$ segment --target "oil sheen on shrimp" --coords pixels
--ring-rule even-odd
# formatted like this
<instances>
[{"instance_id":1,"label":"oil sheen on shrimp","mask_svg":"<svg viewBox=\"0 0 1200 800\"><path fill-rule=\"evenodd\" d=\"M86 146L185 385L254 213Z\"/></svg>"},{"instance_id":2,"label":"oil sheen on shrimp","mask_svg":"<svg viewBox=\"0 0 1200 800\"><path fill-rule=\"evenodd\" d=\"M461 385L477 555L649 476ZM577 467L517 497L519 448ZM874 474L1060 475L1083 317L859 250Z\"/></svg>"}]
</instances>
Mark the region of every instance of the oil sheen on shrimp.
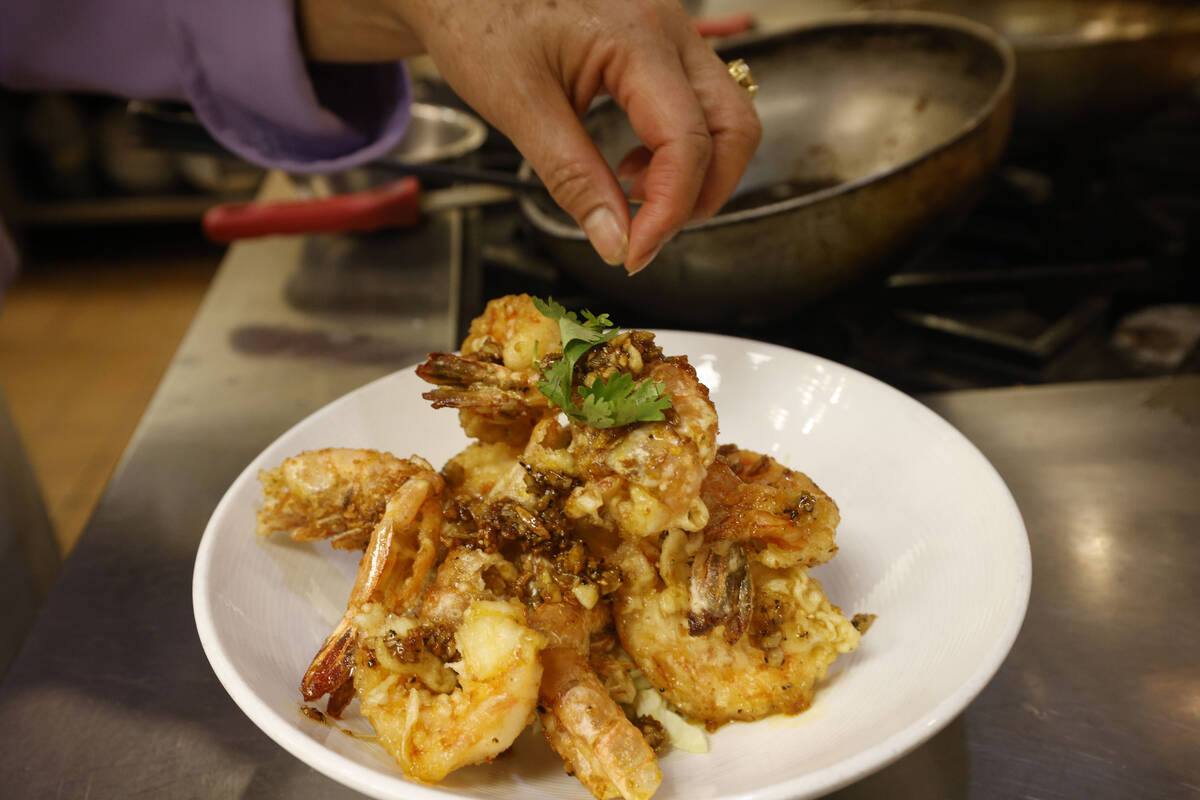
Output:
<instances>
[{"instance_id":1,"label":"oil sheen on shrimp","mask_svg":"<svg viewBox=\"0 0 1200 800\"><path fill-rule=\"evenodd\" d=\"M257 533L263 537L282 531L298 541L329 540L333 547L340 549L364 549L394 492L413 475L433 470L422 458L401 459L389 453L362 449L330 448L307 452L288 458L278 467L260 472L259 477L264 493L264 504L257 514Z\"/></svg>"},{"instance_id":2,"label":"oil sheen on shrimp","mask_svg":"<svg viewBox=\"0 0 1200 800\"><path fill-rule=\"evenodd\" d=\"M546 639L526 624L523 606L516 602L474 600L469 604L453 634L453 642L423 635L420 620L383 614L371 607L357 619L363 637L355 658L354 680L362 711L377 733L380 743L395 759L407 776L434 783L462 766L489 761L508 748L533 717L543 670L539 656ZM444 657L456 659L443 664L457 679L452 685L436 663Z\"/></svg>"},{"instance_id":3,"label":"oil sheen on shrimp","mask_svg":"<svg viewBox=\"0 0 1200 800\"><path fill-rule=\"evenodd\" d=\"M652 540L624 543L616 557L625 579L617 592L613 610L620 640L647 679L680 711L713 729L730 721L752 721L773 714L796 714L810 707L817 683L823 678L838 655L854 651L859 645L859 632L825 596L819 583L803 567L773 568L754 563L748 565L754 588L746 632L731 643L720 625L700 635L691 635L688 622L690 560L703 542L700 536L674 531L666 535L660 549Z\"/></svg>"}]
</instances>

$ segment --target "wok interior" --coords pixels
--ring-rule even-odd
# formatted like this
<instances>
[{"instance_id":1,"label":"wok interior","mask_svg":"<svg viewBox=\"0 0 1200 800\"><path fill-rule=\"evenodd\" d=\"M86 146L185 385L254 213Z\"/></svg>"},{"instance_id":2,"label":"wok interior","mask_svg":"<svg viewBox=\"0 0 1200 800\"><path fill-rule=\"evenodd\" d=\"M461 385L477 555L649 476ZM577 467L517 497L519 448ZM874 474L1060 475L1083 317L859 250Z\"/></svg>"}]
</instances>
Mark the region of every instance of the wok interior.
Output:
<instances>
[{"instance_id":1,"label":"wok interior","mask_svg":"<svg viewBox=\"0 0 1200 800\"><path fill-rule=\"evenodd\" d=\"M1004 79L1005 62L989 43L956 29L920 23L856 23L793 31L721 56L746 58L760 86L755 102L763 127L763 140L735 194L722 213L768 205L836 185L882 175L950 141L987 111ZM584 120L610 166L639 143L624 114L615 104L605 103ZM547 201L542 210L556 211Z\"/></svg>"}]
</instances>

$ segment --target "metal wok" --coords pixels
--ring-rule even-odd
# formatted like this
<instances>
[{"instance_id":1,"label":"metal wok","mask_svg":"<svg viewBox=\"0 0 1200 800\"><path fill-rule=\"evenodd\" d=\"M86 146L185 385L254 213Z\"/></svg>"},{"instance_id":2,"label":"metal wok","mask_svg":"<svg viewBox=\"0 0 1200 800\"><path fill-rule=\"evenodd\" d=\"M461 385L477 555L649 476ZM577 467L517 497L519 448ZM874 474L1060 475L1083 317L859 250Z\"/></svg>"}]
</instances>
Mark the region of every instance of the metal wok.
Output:
<instances>
[{"instance_id":1,"label":"metal wok","mask_svg":"<svg viewBox=\"0 0 1200 800\"><path fill-rule=\"evenodd\" d=\"M524 215L558 265L594 292L681 322L766 322L799 313L800 308L894 267L949 229L966 208L1003 151L1010 131L1014 58L1004 39L987 27L957 17L894 12L826 22L743 41L720 51L723 58L746 58L761 88L755 101L764 129L764 139L732 201L714 219L687 227L665 246L654 263L632 279L597 258L579 228L546 198L528 194L519 199ZM637 142L622 111L611 103L595 107L583 120L610 165Z\"/></svg>"},{"instance_id":2,"label":"metal wok","mask_svg":"<svg viewBox=\"0 0 1200 800\"><path fill-rule=\"evenodd\" d=\"M1111 126L1130 123L1194 86L1200 77L1200 4L1186 0L874 0L872 7L917 9L961 15L990 26L1011 41L1017 57L1015 136L1024 148L1042 137L1063 133L1076 134L1088 126Z\"/></svg>"}]
</instances>

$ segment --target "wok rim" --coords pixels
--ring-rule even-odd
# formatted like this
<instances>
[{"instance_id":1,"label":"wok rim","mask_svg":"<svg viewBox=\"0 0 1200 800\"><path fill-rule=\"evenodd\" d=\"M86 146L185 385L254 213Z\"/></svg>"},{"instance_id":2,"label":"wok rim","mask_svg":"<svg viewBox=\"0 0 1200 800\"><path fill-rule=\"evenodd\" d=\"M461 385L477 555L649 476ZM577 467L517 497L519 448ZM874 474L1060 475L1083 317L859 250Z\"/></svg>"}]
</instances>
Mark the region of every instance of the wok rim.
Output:
<instances>
[{"instance_id":1,"label":"wok rim","mask_svg":"<svg viewBox=\"0 0 1200 800\"><path fill-rule=\"evenodd\" d=\"M917 26L963 33L990 47L1001 60L1002 75L984 104L952 134L935 146L885 169L818 191L764 205L715 216L709 219L684 226L677 236L753 221L805 208L886 180L937 156L972 136L992 121L997 111L1012 94L1016 76L1016 55L1011 43L992 28L964 17L938 12L868 10L837 15L762 34L753 34L730 41L726 48L762 42L806 32L852 28L886 28ZM534 198L522 192L517 199L525 218L543 233L561 239L585 241L587 237L578 225L567 225L545 213ZM519 176L529 178L533 172L528 160L523 160L518 171Z\"/></svg>"},{"instance_id":2,"label":"wok rim","mask_svg":"<svg viewBox=\"0 0 1200 800\"><path fill-rule=\"evenodd\" d=\"M1152 41L1186 38L1200 33L1200 7L1188 7L1159 0L1132 0L1132 4L1157 10L1151 27L1137 32L1122 30L1106 33L1101 36L1087 36L1077 27L1059 32L1045 33L1019 33L1005 30L1004 26L987 22L965 13L942 7L915 7L906 10L959 17L985 25L1008 40L1016 52L1018 61L1022 52L1037 52L1074 50L1115 45L1140 44ZM902 10L872 3L869 7L876 11ZM1073 0L1076 5L1090 5L1080 0ZM1116 0L1116 4L1124 6L1126 0Z\"/></svg>"},{"instance_id":3,"label":"wok rim","mask_svg":"<svg viewBox=\"0 0 1200 800\"><path fill-rule=\"evenodd\" d=\"M1132 45L1189 38L1200 34L1200 8L1175 6L1178 16L1176 20L1164 19L1161 14L1155 17L1151 28L1135 32L1121 30L1090 37L1078 29L1059 33L1019 34L1006 32L999 28L993 28L1010 42L1016 52L1018 61L1022 52L1035 53L1087 49L1107 46ZM1139 5L1162 7L1162 2L1143 1Z\"/></svg>"},{"instance_id":4,"label":"wok rim","mask_svg":"<svg viewBox=\"0 0 1200 800\"><path fill-rule=\"evenodd\" d=\"M418 118L436 124L452 124L461 130L462 134L458 139L440 146L424 156L417 154L405 154L400 150L403 140L387 154L386 158L401 162L416 163L427 163L452 160L463 157L480 149L486 141L488 130L486 124L474 114L446 105L416 101L410 103L410 117L414 119Z\"/></svg>"}]
</instances>

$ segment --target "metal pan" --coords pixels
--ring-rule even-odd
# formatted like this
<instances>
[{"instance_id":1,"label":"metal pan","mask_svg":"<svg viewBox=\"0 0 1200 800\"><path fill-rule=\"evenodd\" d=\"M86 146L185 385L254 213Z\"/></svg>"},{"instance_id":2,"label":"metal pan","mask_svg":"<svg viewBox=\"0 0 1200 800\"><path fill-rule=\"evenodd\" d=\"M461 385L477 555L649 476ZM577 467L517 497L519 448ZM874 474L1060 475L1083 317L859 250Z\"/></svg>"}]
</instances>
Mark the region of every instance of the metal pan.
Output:
<instances>
[{"instance_id":1,"label":"metal pan","mask_svg":"<svg viewBox=\"0 0 1200 800\"><path fill-rule=\"evenodd\" d=\"M476 152L484 143L488 134L487 127L478 117L451 107L414 101L410 106L410 120L401 140L385 159L400 165L406 164L419 165L457 160ZM230 156L229 152L208 133L193 110L187 105L134 100L128 103L127 112L134 125L134 131L141 145L149 148L174 152L199 153ZM377 185L371 178L363 175L359 188Z\"/></svg>"},{"instance_id":2,"label":"metal pan","mask_svg":"<svg viewBox=\"0 0 1200 800\"><path fill-rule=\"evenodd\" d=\"M558 265L590 289L630 305L693 324L714 319L752 323L786 318L807 305L901 265L905 259L946 232L967 209L1004 149L1010 130L1014 60L1010 46L990 28L954 16L880 11L838 21L826 21L741 42L720 51L723 58L746 58L760 86L756 101L765 137L732 201L714 219L687 227L665 246L654 263L631 280L595 256L581 230L546 198L531 195L518 198L524 215ZM583 121L611 165L637 142L621 109L610 103L595 107Z\"/></svg>"},{"instance_id":3,"label":"metal pan","mask_svg":"<svg viewBox=\"0 0 1200 800\"><path fill-rule=\"evenodd\" d=\"M206 234L215 241L222 242L280 234L363 232L414 224L429 210L512 201L512 189L544 190L538 182L519 179L516 174L476 168L468 160L486 141L488 129L478 117L455 108L419 102L410 106L410 122L401 141L387 156L364 166L328 174L292 176L302 199L273 203L227 203L210 208L202 220ZM190 108L134 101L128 109L139 136L149 146L192 154L225 154L223 148L206 132ZM445 183L474 182L428 193L422 193L418 178Z\"/></svg>"},{"instance_id":4,"label":"metal pan","mask_svg":"<svg viewBox=\"0 0 1200 800\"><path fill-rule=\"evenodd\" d=\"M1200 4L1190 0L872 0L870 7L919 9L960 15L988 25L1009 39L1017 58L1015 137L1024 150L1037 144L1039 139L1128 125L1195 86L1200 76Z\"/></svg>"},{"instance_id":5,"label":"metal pan","mask_svg":"<svg viewBox=\"0 0 1200 800\"><path fill-rule=\"evenodd\" d=\"M221 243L264 236L322 233L363 232L417 224L428 204L415 177L396 178L409 165L415 169L466 157L481 147L487 136L487 128L477 117L452 108L414 102L410 108L410 122L401 141L386 159L367 166L321 175L293 176L301 199L268 203L226 203L207 210L201 223L208 238ZM479 202L494 202L496 198L481 194ZM380 164L391 164L393 169L379 169ZM473 203L469 195L459 203Z\"/></svg>"}]
</instances>

